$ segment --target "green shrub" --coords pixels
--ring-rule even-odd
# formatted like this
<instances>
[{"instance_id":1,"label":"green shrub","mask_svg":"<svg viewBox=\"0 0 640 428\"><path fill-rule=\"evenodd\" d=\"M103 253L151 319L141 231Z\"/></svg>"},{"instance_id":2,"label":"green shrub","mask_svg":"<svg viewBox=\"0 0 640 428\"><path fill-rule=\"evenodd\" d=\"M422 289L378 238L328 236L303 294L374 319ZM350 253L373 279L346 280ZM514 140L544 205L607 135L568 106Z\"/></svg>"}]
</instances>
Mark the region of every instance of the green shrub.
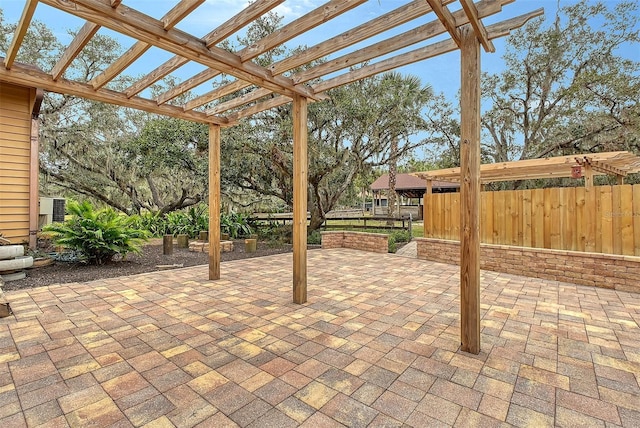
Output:
<instances>
[{"instance_id":1,"label":"green shrub","mask_svg":"<svg viewBox=\"0 0 640 428\"><path fill-rule=\"evenodd\" d=\"M255 230L260 240L271 240L274 232L279 226L278 226L277 222L273 221L266 221L268 222L255 223L254 221L255 226Z\"/></svg>"},{"instance_id":2,"label":"green shrub","mask_svg":"<svg viewBox=\"0 0 640 428\"><path fill-rule=\"evenodd\" d=\"M307 239L307 243L313 245L320 245L321 243L321 232L318 230L314 230L308 235Z\"/></svg>"},{"instance_id":3,"label":"green shrub","mask_svg":"<svg viewBox=\"0 0 640 428\"><path fill-rule=\"evenodd\" d=\"M410 241L411 240L411 236L410 236L408 231L404 230L393 230L388 234L393 237L396 243L405 243Z\"/></svg>"},{"instance_id":4,"label":"green shrub","mask_svg":"<svg viewBox=\"0 0 640 428\"><path fill-rule=\"evenodd\" d=\"M229 215L221 214L221 232L229 234L230 238L235 239L243 237L247 237L252 234L251 220L248 216L238 213L231 212Z\"/></svg>"},{"instance_id":5,"label":"green shrub","mask_svg":"<svg viewBox=\"0 0 640 428\"><path fill-rule=\"evenodd\" d=\"M145 212L141 214L132 216L132 220L131 227L148 231L153 237L160 237L168 233L168 226L166 216L160 214L159 210L154 212Z\"/></svg>"},{"instance_id":6,"label":"green shrub","mask_svg":"<svg viewBox=\"0 0 640 428\"><path fill-rule=\"evenodd\" d=\"M117 255L124 256L129 253L139 253L143 242L147 240L149 232L131 227L135 219L116 213L112 208L94 210L91 204L87 201L80 203L71 200L67 205L67 211L72 217L63 223L55 223L44 227L43 230L51 235L56 245L60 245L77 252L82 261L92 264L102 264L111 260Z\"/></svg>"},{"instance_id":7,"label":"green shrub","mask_svg":"<svg viewBox=\"0 0 640 428\"><path fill-rule=\"evenodd\" d=\"M171 212L166 215L166 221L167 225L166 229L166 233L175 236L181 234L185 234L192 238L196 238L199 234L200 231L208 231L209 227L209 219L208 206L202 203L183 210Z\"/></svg>"},{"instance_id":8,"label":"green shrub","mask_svg":"<svg viewBox=\"0 0 640 428\"><path fill-rule=\"evenodd\" d=\"M397 243L395 238L394 235L390 234L388 237L388 252L391 253L396 253L397 249Z\"/></svg>"},{"instance_id":9,"label":"green shrub","mask_svg":"<svg viewBox=\"0 0 640 428\"><path fill-rule=\"evenodd\" d=\"M397 243L403 243L410 242L411 238L407 230L391 230L385 232L388 233L388 253L396 253L397 249Z\"/></svg>"}]
</instances>

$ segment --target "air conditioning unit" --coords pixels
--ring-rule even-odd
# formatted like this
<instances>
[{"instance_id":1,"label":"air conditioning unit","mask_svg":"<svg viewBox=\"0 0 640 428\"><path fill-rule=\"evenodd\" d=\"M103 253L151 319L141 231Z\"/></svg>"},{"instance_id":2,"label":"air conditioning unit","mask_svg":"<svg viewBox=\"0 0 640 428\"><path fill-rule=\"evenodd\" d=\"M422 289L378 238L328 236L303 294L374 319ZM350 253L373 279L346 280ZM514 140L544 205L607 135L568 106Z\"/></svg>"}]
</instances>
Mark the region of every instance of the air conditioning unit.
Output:
<instances>
[{"instance_id":1,"label":"air conditioning unit","mask_svg":"<svg viewBox=\"0 0 640 428\"><path fill-rule=\"evenodd\" d=\"M63 222L65 219L65 210L66 198L57 198L39 197L39 227L50 224L53 222Z\"/></svg>"}]
</instances>

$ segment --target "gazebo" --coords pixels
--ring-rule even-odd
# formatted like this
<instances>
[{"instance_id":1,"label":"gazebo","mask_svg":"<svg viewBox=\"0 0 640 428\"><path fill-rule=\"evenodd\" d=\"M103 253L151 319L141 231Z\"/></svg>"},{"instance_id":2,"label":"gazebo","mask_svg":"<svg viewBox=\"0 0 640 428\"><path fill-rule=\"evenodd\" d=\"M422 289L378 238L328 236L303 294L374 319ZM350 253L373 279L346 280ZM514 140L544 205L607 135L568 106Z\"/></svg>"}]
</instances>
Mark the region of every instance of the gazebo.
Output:
<instances>
[{"instance_id":1,"label":"gazebo","mask_svg":"<svg viewBox=\"0 0 640 428\"><path fill-rule=\"evenodd\" d=\"M483 22L484 18L500 13L513 0L485 0L475 3L471 0L417 0L405 2L395 10L326 40L267 67L259 66L253 59L301 34L321 26L330 32L330 20L364 3L367 0L332 0L295 20L256 43L237 52L229 52L216 45L285 1L281 0L256 0L234 17L202 37L195 36L177 28L181 20L198 8L206 0L182 0L158 20L123 4L122 0L25 0L25 7L0 69L0 82L71 95L207 124L209 129L209 207L212 214L220 210L220 147L221 129L261 111L293 102L294 190L294 214L293 301L302 304L307 300L306 242L307 184L307 108L308 101L321 101L327 97L326 91L370 76L456 50L461 50L461 184L463 237L461 282L462 350L478 354L480 348L478 239L477 235L480 186L480 44L488 53L495 50L491 40L505 35L543 13L542 9L487 26ZM36 8L41 3L87 20L52 69L41 71L17 63L16 58ZM102 26L136 40L129 50L89 82L75 81L65 76L65 71L83 48ZM174 55L123 91L116 91L105 86L153 46ZM152 100L139 95L149 86L190 61L203 65L207 68ZM220 216L210 215L209 280L220 279ZM176 97L221 74L233 76L235 81L180 104L175 101ZM352 46L427 14L434 14L434 19L405 32L354 50ZM243 88L252 88L242 96L202 109L204 105L221 99ZM289 71L323 57L330 59L296 74ZM376 58L388 55L421 42L427 42L420 47L374 62ZM448 36L443 40L431 41L444 34ZM349 68L363 63L360 68Z\"/></svg>"},{"instance_id":2,"label":"gazebo","mask_svg":"<svg viewBox=\"0 0 640 428\"><path fill-rule=\"evenodd\" d=\"M398 197L410 199L418 199L418 203L417 208L420 208L415 218L422 218L422 200L427 188L427 181L408 173L401 173L396 176L395 192ZM373 194L372 212L376 216L376 206L382 206L381 202L386 196L390 189L389 178L389 174L385 173L376 179L369 187ZM432 192L454 192L459 190L460 184L456 183L444 181L432 181ZM400 205L398 205L398 215L400 215Z\"/></svg>"}]
</instances>

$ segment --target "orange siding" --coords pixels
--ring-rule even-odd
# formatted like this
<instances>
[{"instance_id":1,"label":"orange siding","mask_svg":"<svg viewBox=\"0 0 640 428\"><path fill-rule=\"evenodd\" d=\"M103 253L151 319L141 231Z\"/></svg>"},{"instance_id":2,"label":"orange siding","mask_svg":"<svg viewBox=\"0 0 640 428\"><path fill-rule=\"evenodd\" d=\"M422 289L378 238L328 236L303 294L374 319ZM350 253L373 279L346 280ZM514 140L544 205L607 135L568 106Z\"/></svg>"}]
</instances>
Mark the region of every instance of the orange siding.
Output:
<instances>
[{"instance_id":1,"label":"orange siding","mask_svg":"<svg viewBox=\"0 0 640 428\"><path fill-rule=\"evenodd\" d=\"M30 160L31 102L33 95L32 89L0 83L0 232L5 237L16 243L28 242L29 236Z\"/></svg>"}]
</instances>

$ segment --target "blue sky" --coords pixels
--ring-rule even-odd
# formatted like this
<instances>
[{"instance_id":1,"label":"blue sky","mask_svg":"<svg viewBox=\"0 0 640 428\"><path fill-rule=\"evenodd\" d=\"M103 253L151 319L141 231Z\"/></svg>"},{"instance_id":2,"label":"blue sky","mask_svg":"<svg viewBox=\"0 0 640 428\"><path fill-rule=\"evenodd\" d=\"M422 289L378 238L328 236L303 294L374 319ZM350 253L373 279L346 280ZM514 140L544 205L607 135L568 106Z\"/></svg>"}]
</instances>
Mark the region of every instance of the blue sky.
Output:
<instances>
[{"instance_id":1,"label":"blue sky","mask_svg":"<svg viewBox=\"0 0 640 428\"><path fill-rule=\"evenodd\" d=\"M369 0L368 2L317 28L304 36L299 36L286 44L291 47L302 44L310 46L405 4L408 0ZM419 76L424 83L431 85L436 92L442 92L453 102L459 89L459 52L454 52L419 63L404 67L398 71ZM248 5L247 1L231 0L209 0L177 27L197 36L201 37ZM489 24L516 16L543 7L547 17L553 17L558 6L575 2L567 0L519 0L505 6L500 14L485 19L485 23ZM53 30L63 43L69 42L70 38L67 33L67 29L77 29L83 24L82 20L58 11L43 4L38 4L34 19L44 22ZM323 4L326 0L287 0L275 10L285 17L284 24ZM139 76L146 74L171 56L165 52L152 48L135 64L125 71L128 75ZM159 18L176 4L177 0L124 0L125 4L155 18ZM504 67L501 56L505 49L506 38L494 40L496 53L482 53L482 70L493 73L500 72ZM24 6L24 0L0 0L0 6L3 10L5 21L12 23L17 22ZM390 37L395 34L434 19L433 13L427 17L413 21L400 28L377 37L375 41ZM202 70L201 66L195 64L186 66L174 73L179 79L184 79ZM125 49L134 44L133 40L106 29L101 29L100 33L112 35L117 38ZM640 49L635 46L627 49L621 54L640 61ZM210 88L205 84L195 92L203 92ZM372 44L366 41L348 50ZM609 0L607 2L612 6L619 0ZM451 10L457 10L459 6L454 4Z\"/></svg>"}]
</instances>

